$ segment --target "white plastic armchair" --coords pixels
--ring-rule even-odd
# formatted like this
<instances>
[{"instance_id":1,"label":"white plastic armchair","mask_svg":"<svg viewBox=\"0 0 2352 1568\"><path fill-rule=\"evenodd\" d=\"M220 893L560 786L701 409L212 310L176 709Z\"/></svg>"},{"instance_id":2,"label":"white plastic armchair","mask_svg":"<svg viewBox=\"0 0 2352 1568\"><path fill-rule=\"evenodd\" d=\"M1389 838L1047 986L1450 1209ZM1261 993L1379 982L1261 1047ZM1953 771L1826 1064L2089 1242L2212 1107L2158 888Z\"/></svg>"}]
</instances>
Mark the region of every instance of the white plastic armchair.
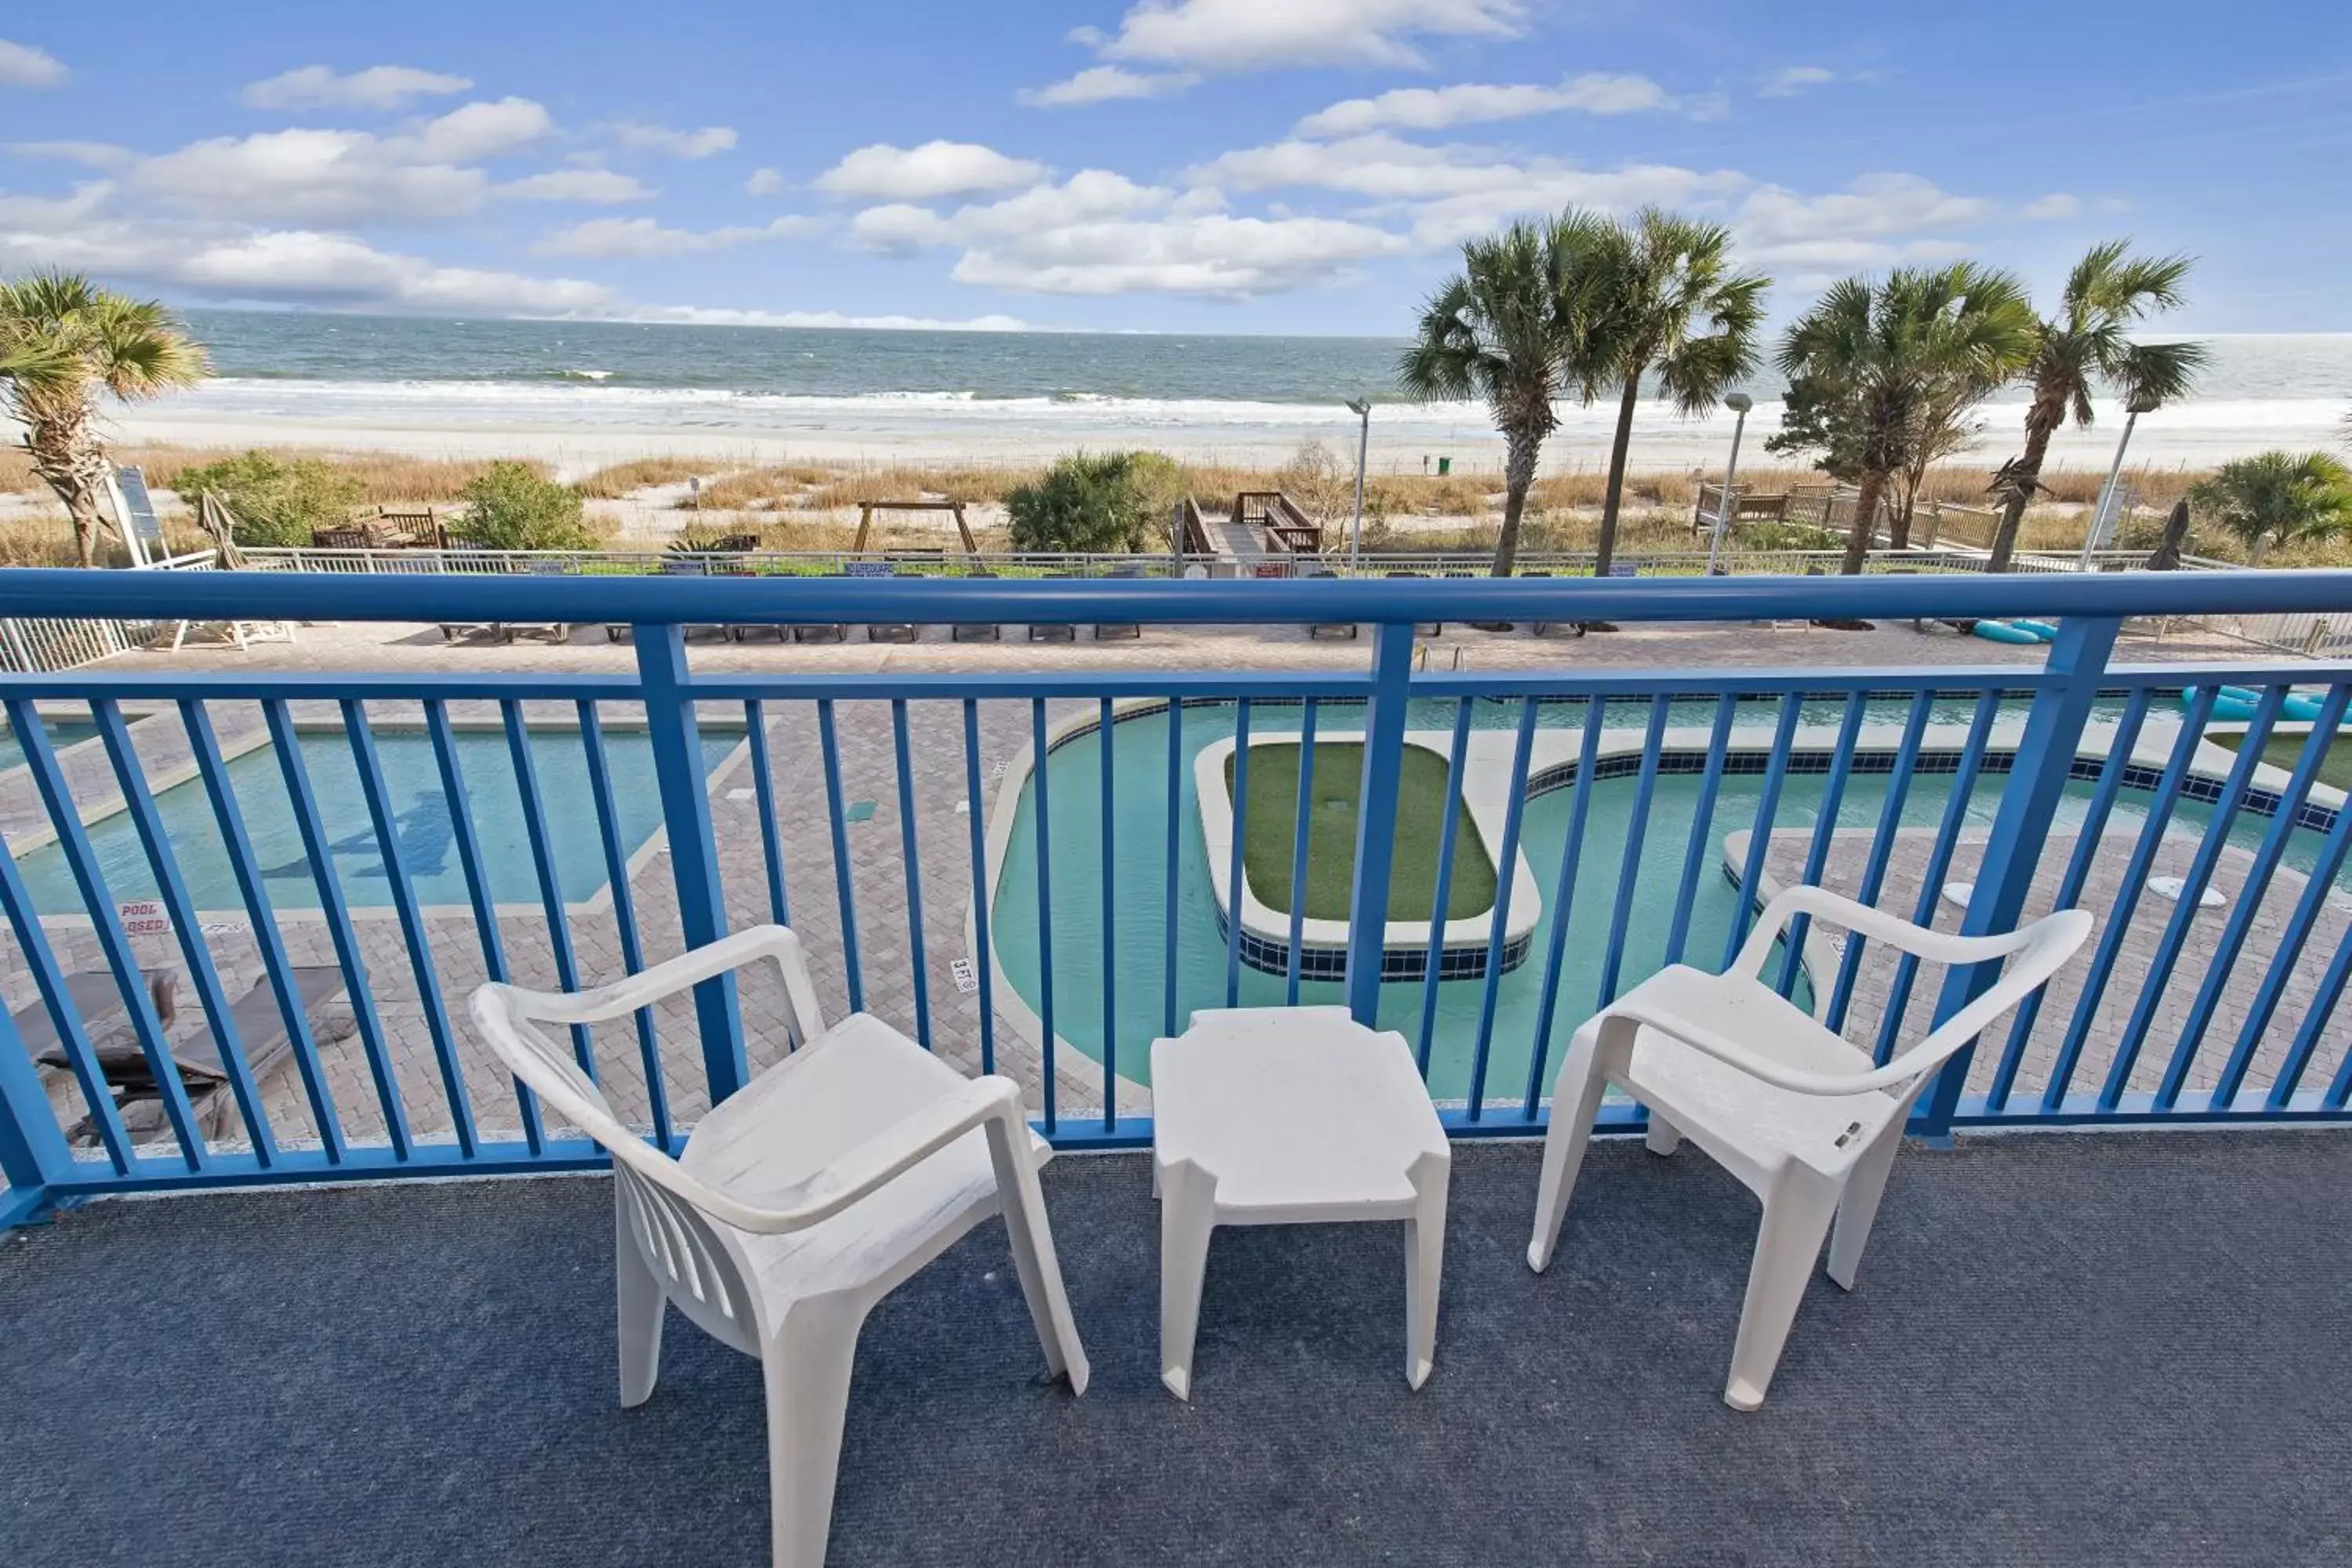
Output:
<instances>
[{"instance_id":1,"label":"white plastic armchair","mask_svg":"<svg viewBox=\"0 0 2352 1568\"><path fill-rule=\"evenodd\" d=\"M1682 964L1662 970L1584 1025L1574 1037L1556 1085L1528 1262L1539 1272L1549 1265L1601 1097L1614 1084L1649 1110L1648 1148L1665 1156L1687 1135L1759 1194L1764 1213L1725 1396L1738 1409L1761 1405L1824 1237L1830 1237L1829 1277L1851 1289L1911 1107L1940 1066L1999 1016L2041 986L2082 946L2093 921L2084 910L2062 910L2005 935L1973 937L1934 931L1809 885L1773 898L1726 973L1715 976ZM2007 960L1997 982L1941 1026L1882 1066L1778 994L1759 978L1775 944L1799 916L1814 917L1936 963L1959 965ZM1817 1009L1826 1010L1827 987L1817 987Z\"/></svg>"},{"instance_id":2,"label":"white plastic armchair","mask_svg":"<svg viewBox=\"0 0 2352 1568\"><path fill-rule=\"evenodd\" d=\"M798 940L788 928L767 926L741 931L609 986L563 994L486 984L472 994L470 1015L495 1052L557 1119L577 1127L614 1156L620 1398L624 1406L644 1403L655 1389L665 1308L672 1304L715 1338L762 1362L769 1427L773 1553L777 1568L820 1568L824 1553L857 1332L873 1305L991 1215L1003 1213L1017 1271L1049 1370L1083 1393L1089 1372L1064 1289L1036 1173L1051 1152L1028 1127L1017 1086L1002 1076L968 1079L880 1020L860 1013L827 1027ZM709 1112L675 1161L621 1122L570 1051L539 1027L614 1021L711 978L764 961L775 964L802 1047Z\"/></svg>"}]
</instances>

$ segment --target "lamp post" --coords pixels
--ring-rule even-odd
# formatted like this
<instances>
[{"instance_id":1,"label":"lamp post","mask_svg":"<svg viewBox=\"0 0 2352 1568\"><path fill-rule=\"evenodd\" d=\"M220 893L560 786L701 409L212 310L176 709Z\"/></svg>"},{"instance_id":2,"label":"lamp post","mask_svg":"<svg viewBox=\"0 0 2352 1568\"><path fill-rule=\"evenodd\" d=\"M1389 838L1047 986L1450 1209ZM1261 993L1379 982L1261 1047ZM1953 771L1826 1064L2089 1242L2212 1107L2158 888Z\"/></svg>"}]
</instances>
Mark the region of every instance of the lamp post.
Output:
<instances>
[{"instance_id":1,"label":"lamp post","mask_svg":"<svg viewBox=\"0 0 2352 1568\"><path fill-rule=\"evenodd\" d=\"M1350 577L1357 575L1360 568L1360 541L1370 405L1368 397L1347 401L1345 406L1360 417L1360 441L1354 495L1354 510L1350 536L1349 557Z\"/></svg>"},{"instance_id":2,"label":"lamp post","mask_svg":"<svg viewBox=\"0 0 2352 1568\"><path fill-rule=\"evenodd\" d=\"M1726 396L1725 405L1735 412L1737 418L1724 486L1711 538L1706 574L1712 576L1717 574L1719 555L1727 529L1739 451L1745 419L1753 405L1753 399L1745 393L1734 392Z\"/></svg>"},{"instance_id":3,"label":"lamp post","mask_svg":"<svg viewBox=\"0 0 2352 1568\"><path fill-rule=\"evenodd\" d=\"M2158 405L2153 398L2137 397L2126 404L2126 421L2117 445L2109 473L2100 493L2078 564L2078 571L2088 573L2093 554L2102 547L2111 524L2110 512L2117 499L2120 469L2137 418L2142 413L2153 411Z\"/></svg>"}]
</instances>

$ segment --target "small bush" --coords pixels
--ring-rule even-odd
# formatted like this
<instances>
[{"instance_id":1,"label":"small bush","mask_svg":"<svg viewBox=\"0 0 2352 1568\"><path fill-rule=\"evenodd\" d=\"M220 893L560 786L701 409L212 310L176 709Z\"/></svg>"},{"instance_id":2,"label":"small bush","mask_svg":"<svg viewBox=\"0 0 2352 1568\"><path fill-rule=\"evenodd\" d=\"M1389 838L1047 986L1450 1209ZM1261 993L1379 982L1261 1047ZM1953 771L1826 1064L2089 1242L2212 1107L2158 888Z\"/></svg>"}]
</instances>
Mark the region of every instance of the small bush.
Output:
<instances>
[{"instance_id":1,"label":"small bush","mask_svg":"<svg viewBox=\"0 0 2352 1568\"><path fill-rule=\"evenodd\" d=\"M313 458L283 458L265 451L250 450L243 455L185 469L173 476L173 488L193 507L206 489L220 495L236 520L235 537L238 543L256 546L309 546L314 530L341 525L362 499L365 488L357 477L331 463Z\"/></svg>"},{"instance_id":2,"label":"small bush","mask_svg":"<svg viewBox=\"0 0 2352 1568\"><path fill-rule=\"evenodd\" d=\"M480 547L498 550L572 550L587 548L593 542L583 521L583 500L576 490L550 479L529 464L504 461L493 463L466 486L468 512L460 528L463 537Z\"/></svg>"},{"instance_id":3,"label":"small bush","mask_svg":"<svg viewBox=\"0 0 2352 1568\"><path fill-rule=\"evenodd\" d=\"M1006 498L1012 545L1016 552L1044 553L1111 553L1138 552L1165 539L1167 525L1160 511L1172 512L1181 472L1165 458L1145 453L1080 454L1061 458L1036 481L1015 488Z\"/></svg>"}]
</instances>

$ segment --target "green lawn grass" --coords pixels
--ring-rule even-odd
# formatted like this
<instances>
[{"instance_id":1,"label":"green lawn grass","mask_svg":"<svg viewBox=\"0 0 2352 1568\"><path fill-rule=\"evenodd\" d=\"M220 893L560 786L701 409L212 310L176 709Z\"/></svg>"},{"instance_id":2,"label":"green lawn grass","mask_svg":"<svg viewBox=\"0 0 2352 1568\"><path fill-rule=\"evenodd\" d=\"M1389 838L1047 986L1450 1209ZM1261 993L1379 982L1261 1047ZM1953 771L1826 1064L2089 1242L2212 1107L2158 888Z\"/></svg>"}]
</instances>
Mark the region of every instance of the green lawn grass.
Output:
<instances>
[{"instance_id":1,"label":"green lawn grass","mask_svg":"<svg viewBox=\"0 0 2352 1568\"><path fill-rule=\"evenodd\" d=\"M2331 742L2317 774L2320 783L2352 794L2352 738L2340 736ZM2302 734L2275 735L2267 742L2262 761L2290 773L2298 763L2307 737ZM2206 738L2235 752L2242 749L2243 732L2208 732Z\"/></svg>"},{"instance_id":2,"label":"green lawn grass","mask_svg":"<svg viewBox=\"0 0 2352 1568\"><path fill-rule=\"evenodd\" d=\"M1359 742L1330 742L1315 745L1305 914L1311 919L1343 921L1349 919L1363 748ZM1249 887L1261 903L1284 914L1290 913L1300 748L1297 742L1255 743L1250 747L1244 862ZM1447 759L1416 746L1406 746L1403 755L1387 921L1427 921L1433 909L1449 776ZM1496 872L1465 810L1456 820L1454 861L1445 919L1449 921L1477 915L1493 907ZM1234 769L1229 757L1224 778L1230 794Z\"/></svg>"}]
</instances>

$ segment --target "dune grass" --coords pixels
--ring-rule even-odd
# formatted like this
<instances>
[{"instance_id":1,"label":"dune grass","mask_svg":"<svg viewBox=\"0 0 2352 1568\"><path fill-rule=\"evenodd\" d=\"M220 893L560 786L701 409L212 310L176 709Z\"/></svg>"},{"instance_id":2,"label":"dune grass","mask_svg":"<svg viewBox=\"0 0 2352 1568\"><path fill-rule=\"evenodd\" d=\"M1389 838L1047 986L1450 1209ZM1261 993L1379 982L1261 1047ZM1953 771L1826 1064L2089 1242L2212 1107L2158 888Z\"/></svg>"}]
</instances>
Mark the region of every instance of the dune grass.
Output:
<instances>
[{"instance_id":1,"label":"dune grass","mask_svg":"<svg viewBox=\"0 0 2352 1568\"><path fill-rule=\"evenodd\" d=\"M593 499L621 499L646 488L677 484L697 477L707 478L726 471L735 465L711 459L677 457L653 457L628 460L603 467L575 481L572 487L583 497Z\"/></svg>"},{"instance_id":2,"label":"dune grass","mask_svg":"<svg viewBox=\"0 0 2352 1568\"><path fill-rule=\"evenodd\" d=\"M1318 742L1314 751L1305 914L1312 920L1348 920L1357 837L1363 749L1360 742ZM1292 906L1292 874L1301 748L1296 742L1251 745L1244 847L1244 871L1250 889L1265 906L1287 915ZM1427 921L1433 906L1443 818L1450 786L1447 759L1414 745L1403 751L1387 921ZM1449 921L1476 916L1491 908L1496 893L1496 868L1465 811L1457 816L1454 868L1445 917ZM1232 790L1234 764L1227 758L1225 785Z\"/></svg>"}]
</instances>

